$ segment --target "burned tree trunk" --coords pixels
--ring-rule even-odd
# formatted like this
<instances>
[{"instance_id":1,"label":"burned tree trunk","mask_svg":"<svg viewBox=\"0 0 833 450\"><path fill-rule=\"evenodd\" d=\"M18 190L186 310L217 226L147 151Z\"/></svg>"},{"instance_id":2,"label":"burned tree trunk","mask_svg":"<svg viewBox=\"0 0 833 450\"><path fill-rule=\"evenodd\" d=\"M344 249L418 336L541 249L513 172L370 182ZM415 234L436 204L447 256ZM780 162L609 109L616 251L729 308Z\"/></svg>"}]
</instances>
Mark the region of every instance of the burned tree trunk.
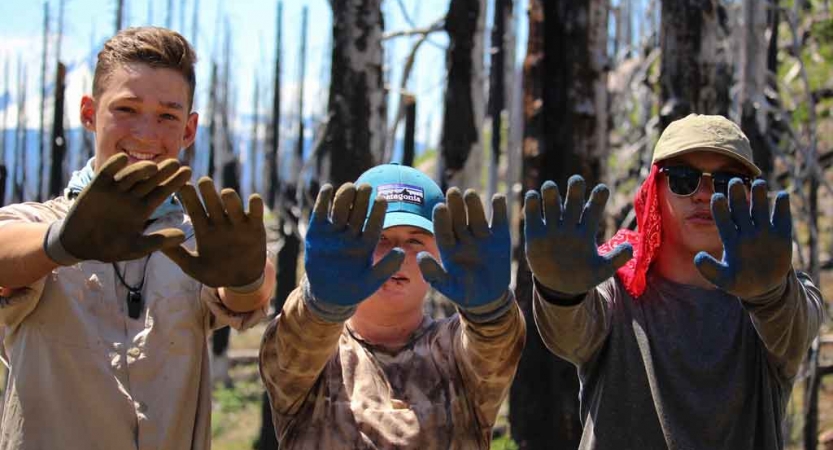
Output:
<instances>
[{"instance_id":1,"label":"burned tree trunk","mask_svg":"<svg viewBox=\"0 0 833 450\"><path fill-rule=\"evenodd\" d=\"M415 154L415 136L416 114L416 98L412 95L405 96L405 123L403 151L402 164L406 166L413 166Z\"/></svg>"},{"instance_id":2,"label":"burned tree trunk","mask_svg":"<svg viewBox=\"0 0 833 450\"><path fill-rule=\"evenodd\" d=\"M27 76L25 67L20 57L18 60L18 74L17 78L18 86L17 100L18 104L15 150L16 154L14 163L13 190L14 203L19 203L26 200L25 190L26 184L26 170L27 136L28 132L27 128L26 107Z\"/></svg>"},{"instance_id":3,"label":"burned tree trunk","mask_svg":"<svg viewBox=\"0 0 833 450\"><path fill-rule=\"evenodd\" d=\"M483 97L483 26L486 10L485 0L451 0L446 18L445 27L449 37L449 46L446 58L448 78L444 102L445 106L440 146L440 157L438 162L441 167L440 187L444 190L451 186L468 187L477 188L482 160L480 153L482 149L481 130L484 112Z\"/></svg>"},{"instance_id":4,"label":"burned tree trunk","mask_svg":"<svg viewBox=\"0 0 833 450\"><path fill-rule=\"evenodd\" d=\"M382 36L383 28L383 17L381 11L381 0L331 0L333 19L333 44L330 88L328 105L329 121L322 143L322 150L329 163L330 173L324 176L336 186L348 181L353 181L363 172L375 164L383 154L386 131L386 105L384 89Z\"/></svg>"},{"instance_id":5,"label":"burned tree trunk","mask_svg":"<svg viewBox=\"0 0 833 450\"><path fill-rule=\"evenodd\" d=\"M767 138L769 120L766 111L762 106L768 102L765 93L768 84L767 59L767 53L768 49L766 35L767 29L767 3L753 0L744 0L742 5L741 44L740 52L739 99L741 111L741 128L749 139L753 150L753 157L757 165L763 172L762 176L768 179L772 172L773 162ZM777 29L773 29L773 34L777 35Z\"/></svg>"},{"instance_id":6,"label":"burned tree trunk","mask_svg":"<svg viewBox=\"0 0 833 450\"><path fill-rule=\"evenodd\" d=\"M46 152L45 118L46 100L47 69L48 49L49 23L49 6L48 2L44 2L44 13L41 68L41 90L40 95L39 118L38 151L39 169L37 175L35 197L35 201L39 202L42 201L43 180L43 174L46 168L45 160Z\"/></svg>"},{"instance_id":7,"label":"burned tree trunk","mask_svg":"<svg viewBox=\"0 0 833 450\"><path fill-rule=\"evenodd\" d=\"M608 3L603 0L576 2L568 0L532 0L530 4L528 53L524 65L524 106L525 124L523 150L523 190L538 189L545 180L554 180L563 190L570 175L580 173L591 187L599 181L602 160L607 146L606 36ZM518 262L516 296L528 323L526 347L510 395L510 423L513 437L522 449L546 449L554 447L577 448L582 430L579 418L578 381L575 366L551 354L544 346L533 324L531 274L525 262L522 241L515 251Z\"/></svg>"},{"instance_id":8,"label":"burned tree trunk","mask_svg":"<svg viewBox=\"0 0 833 450\"><path fill-rule=\"evenodd\" d=\"M270 123L267 132L265 152L266 163L265 168L266 172L264 177L266 197L266 205L272 210L276 209L277 196L279 187L278 166L278 153L280 141L281 99L281 90L282 24L282 16L283 4L279 0L277 10L275 61L273 84L273 98Z\"/></svg>"},{"instance_id":9,"label":"burned tree trunk","mask_svg":"<svg viewBox=\"0 0 833 450\"><path fill-rule=\"evenodd\" d=\"M62 192L66 184L63 167L66 153L66 144L63 125L64 121L64 100L66 68L64 64L59 61L57 67L55 85L55 97L53 113L51 140L51 154L49 195L50 199L59 196Z\"/></svg>"},{"instance_id":10,"label":"burned tree trunk","mask_svg":"<svg viewBox=\"0 0 833 450\"><path fill-rule=\"evenodd\" d=\"M660 84L661 106L661 129L672 121L692 113L728 115L731 102L729 91L732 81L731 68L727 60L726 41L726 11L718 0L662 0L661 25L661 44L662 54Z\"/></svg>"},{"instance_id":11,"label":"burned tree trunk","mask_svg":"<svg viewBox=\"0 0 833 450\"><path fill-rule=\"evenodd\" d=\"M494 22L491 43L492 48L491 55L490 75L489 114L491 118L492 131L490 151L491 157L489 165L489 174L487 192L487 199L497 192L498 170L502 149L502 131L503 119L502 115L506 105L506 71L505 66L506 46L505 39L508 23L512 18L513 0L496 0L494 10Z\"/></svg>"}]
</instances>

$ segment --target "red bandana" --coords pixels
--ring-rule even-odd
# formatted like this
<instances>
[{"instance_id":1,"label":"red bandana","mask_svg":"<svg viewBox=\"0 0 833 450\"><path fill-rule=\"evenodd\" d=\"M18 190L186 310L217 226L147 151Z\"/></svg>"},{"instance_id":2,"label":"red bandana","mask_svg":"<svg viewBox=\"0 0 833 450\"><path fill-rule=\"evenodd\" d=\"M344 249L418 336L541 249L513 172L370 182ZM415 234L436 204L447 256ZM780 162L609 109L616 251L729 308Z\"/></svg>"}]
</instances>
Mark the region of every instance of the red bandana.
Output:
<instances>
[{"instance_id":1,"label":"red bandana","mask_svg":"<svg viewBox=\"0 0 833 450\"><path fill-rule=\"evenodd\" d=\"M654 259L661 242L661 218L657 191L658 165L653 165L649 175L636 194L634 201L637 223L637 231L621 229L607 242L598 247L600 254L607 254L621 244L627 242L633 246L633 258L617 270L617 274L629 294L634 298L638 298L644 293L646 286L646 275L651 263Z\"/></svg>"}]
</instances>

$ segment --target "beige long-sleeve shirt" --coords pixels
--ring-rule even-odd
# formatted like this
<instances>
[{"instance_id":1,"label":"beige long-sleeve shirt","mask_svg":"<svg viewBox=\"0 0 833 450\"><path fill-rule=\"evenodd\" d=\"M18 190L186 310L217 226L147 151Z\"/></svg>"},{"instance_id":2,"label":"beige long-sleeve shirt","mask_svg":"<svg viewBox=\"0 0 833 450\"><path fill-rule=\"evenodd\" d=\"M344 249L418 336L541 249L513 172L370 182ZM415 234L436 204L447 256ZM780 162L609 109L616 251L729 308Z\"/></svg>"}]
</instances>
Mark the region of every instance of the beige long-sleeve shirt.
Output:
<instances>
[{"instance_id":1,"label":"beige long-sleeve shirt","mask_svg":"<svg viewBox=\"0 0 833 450\"><path fill-rule=\"evenodd\" d=\"M144 278L142 293L145 304L139 319L129 318L126 303L128 291L117 278L112 264L89 261L56 269L40 280L0 301L0 318L9 374L0 434L0 450L66 449L71 450L210 449L210 417L211 391L206 338L212 329L227 324L237 328L248 328L266 315L264 309L242 315L224 308L215 289L205 287L185 274L159 251L146 258L117 264L127 283L136 286ZM72 202L62 196L49 202L17 204L0 209L0 227L17 222L51 222L65 216ZM186 232L188 246L194 247L193 233L188 217L180 213L163 216L148 227L147 232L175 226Z\"/></svg>"},{"instance_id":2,"label":"beige long-sleeve shirt","mask_svg":"<svg viewBox=\"0 0 833 450\"><path fill-rule=\"evenodd\" d=\"M485 323L476 323L459 314L440 321L426 317L404 347L396 351L389 351L369 344L342 322L326 322L308 307L303 288L298 288L290 295L281 313L268 327L263 339L260 356L261 374L271 401L274 423L283 449L351 449L489 449L491 429L512 382L524 346L525 328L523 317L514 301L504 314Z\"/></svg>"}]
</instances>

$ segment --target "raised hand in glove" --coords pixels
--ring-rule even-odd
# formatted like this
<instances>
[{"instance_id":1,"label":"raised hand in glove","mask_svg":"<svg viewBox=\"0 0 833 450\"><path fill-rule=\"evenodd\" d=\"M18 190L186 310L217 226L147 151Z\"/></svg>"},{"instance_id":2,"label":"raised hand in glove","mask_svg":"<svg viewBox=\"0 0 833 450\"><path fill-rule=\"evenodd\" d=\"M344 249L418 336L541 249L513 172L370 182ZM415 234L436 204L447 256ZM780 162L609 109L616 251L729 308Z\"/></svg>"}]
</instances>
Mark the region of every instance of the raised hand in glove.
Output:
<instances>
[{"instance_id":1,"label":"raised hand in glove","mask_svg":"<svg viewBox=\"0 0 833 450\"><path fill-rule=\"evenodd\" d=\"M182 246L164 249L163 252L172 260L189 276L210 287L243 287L258 282L263 274L266 260L266 238L263 220L263 202L259 195L253 194L249 197L248 214L244 211L241 199L233 189L225 189L218 195L212 179L208 177L202 177L197 183L205 205L205 209L193 185L187 183L180 191L179 196L193 224L197 247L195 253Z\"/></svg>"},{"instance_id":2,"label":"raised hand in glove","mask_svg":"<svg viewBox=\"0 0 833 450\"><path fill-rule=\"evenodd\" d=\"M491 227L487 221L480 198L474 190L467 190L464 197L458 188L450 188L446 195L446 203L434 206L433 215L435 235L442 262L442 266L427 252L421 252L417 257L422 276L436 289L463 309L481 306L499 299L506 293L510 281L511 243L505 199L502 195L495 195L492 200L492 214Z\"/></svg>"},{"instance_id":3,"label":"raised hand in glove","mask_svg":"<svg viewBox=\"0 0 833 450\"><path fill-rule=\"evenodd\" d=\"M551 181L544 182L540 193L530 190L525 197L525 251L528 264L536 280L550 290L563 294L573 296L586 293L611 276L632 257L632 247L628 244L622 244L604 257L598 253L595 237L604 208L610 194L606 186L598 185L592 191L588 202L584 204L585 183L582 177L575 175L568 180L567 197L562 209L561 199L557 185Z\"/></svg>"},{"instance_id":4,"label":"raised hand in glove","mask_svg":"<svg viewBox=\"0 0 833 450\"><path fill-rule=\"evenodd\" d=\"M166 160L158 165L152 162L141 162L128 166L128 155L121 153L109 158L89 184L80 193L64 219L51 224L45 238L44 249L51 259L61 265L70 265L83 260L95 260L103 262L112 262L137 259L160 249L178 246L185 238L184 233L177 229L163 229L147 235L143 234L147 221L155 209L187 182L191 173L190 168L182 167L176 160Z\"/></svg>"},{"instance_id":5,"label":"raised hand in glove","mask_svg":"<svg viewBox=\"0 0 833 450\"><path fill-rule=\"evenodd\" d=\"M738 178L729 182L729 199L718 193L712 195L711 206L712 214L724 247L722 262L718 261L706 252L700 252L695 256L694 263L703 277L720 289L741 298L751 298L767 293L782 284L791 267L792 246L791 239L792 229L789 196L785 191L777 195L773 211L770 218L766 181L756 179L751 188L751 210L743 183Z\"/></svg>"},{"instance_id":6,"label":"raised hand in glove","mask_svg":"<svg viewBox=\"0 0 833 450\"><path fill-rule=\"evenodd\" d=\"M374 200L369 218L367 213L370 202L371 186L364 183L357 188L353 183L346 183L338 191L333 202L333 188L328 183L322 187L316 201L305 240L305 268L311 293L316 301L338 306L353 306L371 296L394 274L398 271L404 259L405 253L402 249L394 248L377 263L373 265L373 253L380 238L386 210L386 201L380 197Z\"/></svg>"}]
</instances>

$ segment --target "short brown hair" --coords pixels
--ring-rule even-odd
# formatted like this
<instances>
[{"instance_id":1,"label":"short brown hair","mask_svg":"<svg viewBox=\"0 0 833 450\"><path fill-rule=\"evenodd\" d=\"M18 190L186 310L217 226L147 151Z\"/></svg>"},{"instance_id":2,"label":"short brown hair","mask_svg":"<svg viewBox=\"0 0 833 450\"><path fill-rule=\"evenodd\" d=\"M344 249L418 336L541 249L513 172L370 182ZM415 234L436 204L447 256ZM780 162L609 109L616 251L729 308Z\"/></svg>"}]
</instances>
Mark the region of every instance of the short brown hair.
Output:
<instances>
[{"instance_id":1,"label":"short brown hair","mask_svg":"<svg viewBox=\"0 0 833 450\"><path fill-rule=\"evenodd\" d=\"M93 82L93 95L97 98L103 89L103 85L109 75L118 66L131 63L143 63L155 68L165 68L174 70L180 73L189 84L189 110L192 103L196 82L194 66L197 59L194 50L185 38L177 32L165 28L148 26L127 28L119 32L105 43L103 49L98 53Z\"/></svg>"}]
</instances>

